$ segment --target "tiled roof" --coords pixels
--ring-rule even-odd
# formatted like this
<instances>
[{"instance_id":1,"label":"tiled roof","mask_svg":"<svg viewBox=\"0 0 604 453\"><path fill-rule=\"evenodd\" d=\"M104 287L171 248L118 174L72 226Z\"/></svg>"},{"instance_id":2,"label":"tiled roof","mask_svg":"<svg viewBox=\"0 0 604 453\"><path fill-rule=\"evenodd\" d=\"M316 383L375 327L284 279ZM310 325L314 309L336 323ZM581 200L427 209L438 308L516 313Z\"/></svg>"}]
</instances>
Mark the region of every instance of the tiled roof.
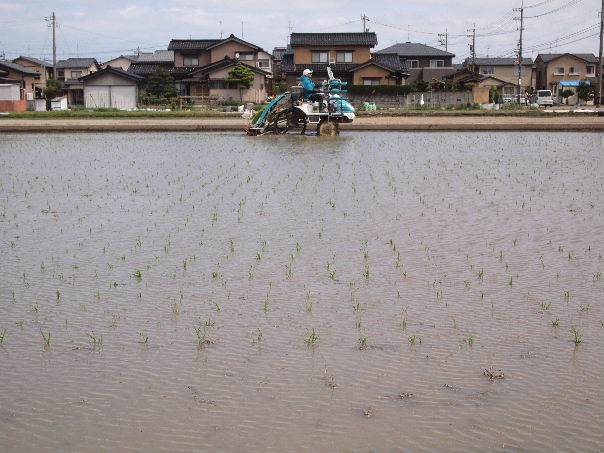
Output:
<instances>
[{"instance_id":1,"label":"tiled roof","mask_svg":"<svg viewBox=\"0 0 604 453\"><path fill-rule=\"evenodd\" d=\"M170 63L174 62L174 51L170 50L157 50L153 52L147 52L141 53L137 56L134 56L134 61L140 63L150 62L151 63Z\"/></svg>"},{"instance_id":2,"label":"tiled roof","mask_svg":"<svg viewBox=\"0 0 604 453\"><path fill-rule=\"evenodd\" d=\"M546 63L553 60L558 58L564 55L569 55L577 57L586 61L590 63L598 63L598 58L594 54L586 53L554 53L550 54L539 54L537 58L542 60Z\"/></svg>"},{"instance_id":3,"label":"tiled roof","mask_svg":"<svg viewBox=\"0 0 604 453\"><path fill-rule=\"evenodd\" d=\"M372 61L379 65L394 71L407 71L406 65L404 65L398 55L394 53L389 54L385 53L373 53L372 56Z\"/></svg>"},{"instance_id":4,"label":"tiled roof","mask_svg":"<svg viewBox=\"0 0 604 453\"><path fill-rule=\"evenodd\" d=\"M516 66L516 58L475 58L475 64L479 66ZM533 64L532 58L523 58L522 64L528 66ZM471 60L472 59L468 58L464 61L464 65L468 65L471 64Z\"/></svg>"},{"instance_id":5,"label":"tiled roof","mask_svg":"<svg viewBox=\"0 0 604 453\"><path fill-rule=\"evenodd\" d=\"M169 63L145 63L133 62L129 67L127 72L132 73L138 75L145 76L154 73L160 69L162 69L170 73L174 71L174 66L173 62Z\"/></svg>"},{"instance_id":6,"label":"tiled roof","mask_svg":"<svg viewBox=\"0 0 604 453\"><path fill-rule=\"evenodd\" d=\"M23 74L35 76L39 76L39 73L30 68L5 60L0 60L0 69L11 70L22 73Z\"/></svg>"},{"instance_id":7,"label":"tiled roof","mask_svg":"<svg viewBox=\"0 0 604 453\"><path fill-rule=\"evenodd\" d=\"M292 33L290 39L291 46L365 46L374 47L377 43L377 35L373 32L360 32L358 33Z\"/></svg>"},{"instance_id":8,"label":"tiled roof","mask_svg":"<svg viewBox=\"0 0 604 453\"><path fill-rule=\"evenodd\" d=\"M19 56L19 57L13 60L14 61L19 59L23 59L29 61L38 65L42 67L52 67L52 63L32 57L24 56Z\"/></svg>"},{"instance_id":9,"label":"tiled roof","mask_svg":"<svg viewBox=\"0 0 604 453\"><path fill-rule=\"evenodd\" d=\"M231 35L223 40L220 40L214 44L208 46L208 50L219 45L221 45L227 42L231 42L233 41L253 49L258 50L263 50L258 46L249 42L239 38L232 34Z\"/></svg>"},{"instance_id":10,"label":"tiled roof","mask_svg":"<svg viewBox=\"0 0 604 453\"><path fill-rule=\"evenodd\" d=\"M57 69L81 68L88 68L94 65L98 65L97 59L93 58L70 58L58 61L56 65Z\"/></svg>"},{"instance_id":11,"label":"tiled roof","mask_svg":"<svg viewBox=\"0 0 604 453\"><path fill-rule=\"evenodd\" d=\"M287 49L286 47L275 47L273 50L272 55L273 59L278 60L282 60L284 54L286 53Z\"/></svg>"},{"instance_id":12,"label":"tiled roof","mask_svg":"<svg viewBox=\"0 0 604 453\"><path fill-rule=\"evenodd\" d=\"M407 42L405 43L398 43L384 49L378 51L375 53L393 53L397 54L401 57L454 57L455 55L446 51L423 44Z\"/></svg>"},{"instance_id":13,"label":"tiled roof","mask_svg":"<svg viewBox=\"0 0 604 453\"><path fill-rule=\"evenodd\" d=\"M224 40L218 39L174 39L169 42L168 50L204 50L211 46L212 46Z\"/></svg>"},{"instance_id":14,"label":"tiled roof","mask_svg":"<svg viewBox=\"0 0 604 453\"><path fill-rule=\"evenodd\" d=\"M263 70L231 58L225 57L224 59L204 66L191 68L175 68L175 77L188 75L196 77L205 76L210 74L215 71L233 66L240 63L248 67L250 70L259 74L268 75L271 74ZM182 69L186 69L186 72L181 72Z\"/></svg>"},{"instance_id":15,"label":"tiled roof","mask_svg":"<svg viewBox=\"0 0 604 453\"><path fill-rule=\"evenodd\" d=\"M138 81L142 80L144 78L142 76L129 72L117 67L115 68L108 66L105 68L91 73L81 77L78 80L81 82L93 79L103 74L110 73L119 77L122 77L133 80Z\"/></svg>"},{"instance_id":16,"label":"tiled roof","mask_svg":"<svg viewBox=\"0 0 604 453\"><path fill-rule=\"evenodd\" d=\"M324 74L326 73L326 69L329 65L335 73L340 73L345 72L349 72L357 68L358 64L344 64L340 63L332 64L296 64L298 65L289 64L286 66L284 65L285 59L283 59L281 68L282 72L293 73L301 75L304 69L311 69L315 73Z\"/></svg>"}]
</instances>

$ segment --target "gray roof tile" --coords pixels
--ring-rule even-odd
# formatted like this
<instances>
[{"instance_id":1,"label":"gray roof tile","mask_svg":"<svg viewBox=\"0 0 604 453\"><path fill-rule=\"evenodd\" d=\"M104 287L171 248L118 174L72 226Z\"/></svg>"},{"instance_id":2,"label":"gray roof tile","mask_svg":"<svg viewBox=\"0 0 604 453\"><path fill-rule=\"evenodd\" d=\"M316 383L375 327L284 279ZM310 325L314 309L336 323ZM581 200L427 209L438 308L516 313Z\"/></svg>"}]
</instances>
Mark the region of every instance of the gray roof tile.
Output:
<instances>
[{"instance_id":1,"label":"gray roof tile","mask_svg":"<svg viewBox=\"0 0 604 453\"><path fill-rule=\"evenodd\" d=\"M377 53L393 53L397 54L401 57L454 57L455 55L446 51L419 43L405 42L407 43L398 43L376 52Z\"/></svg>"},{"instance_id":2,"label":"gray roof tile","mask_svg":"<svg viewBox=\"0 0 604 453\"><path fill-rule=\"evenodd\" d=\"M377 43L377 35L373 32L360 32L356 33L292 33L290 39L291 46L348 46L365 46L374 47Z\"/></svg>"},{"instance_id":3,"label":"gray roof tile","mask_svg":"<svg viewBox=\"0 0 604 453\"><path fill-rule=\"evenodd\" d=\"M169 44L168 50L203 50L224 40L220 39L172 39Z\"/></svg>"},{"instance_id":4,"label":"gray roof tile","mask_svg":"<svg viewBox=\"0 0 604 453\"><path fill-rule=\"evenodd\" d=\"M14 63L10 61L0 60L0 69L4 69L16 71L25 74L30 75L39 76L39 73L30 68Z\"/></svg>"},{"instance_id":5,"label":"gray roof tile","mask_svg":"<svg viewBox=\"0 0 604 453\"><path fill-rule=\"evenodd\" d=\"M570 55L575 56L586 61L590 63L598 63L598 58L594 54L588 53L550 53L548 54L538 54L537 58L542 60L546 63L560 57L564 55Z\"/></svg>"},{"instance_id":6,"label":"gray roof tile","mask_svg":"<svg viewBox=\"0 0 604 453\"><path fill-rule=\"evenodd\" d=\"M98 65L97 59L93 58L70 58L58 61L56 65L58 69L83 68L88 68L94 65Z\"/></svg>"}]
</instances>

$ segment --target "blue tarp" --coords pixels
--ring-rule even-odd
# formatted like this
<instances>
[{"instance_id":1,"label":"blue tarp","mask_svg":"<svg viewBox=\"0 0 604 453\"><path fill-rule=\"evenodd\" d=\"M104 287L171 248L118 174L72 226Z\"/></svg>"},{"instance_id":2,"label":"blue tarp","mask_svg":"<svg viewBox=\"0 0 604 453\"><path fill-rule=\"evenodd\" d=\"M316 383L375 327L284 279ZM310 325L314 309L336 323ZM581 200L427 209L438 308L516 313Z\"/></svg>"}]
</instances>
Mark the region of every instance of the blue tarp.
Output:
<instances>
[{"instance_id":1,"label":"blue tarp","mask_svg":"<svg viewBox=\"0 0 604 453\"><path fill-rule=\"evenodd\" d=\"M559 85L563 87L577 87L582 83L586 83L587 85L591 85L591 81L587 80L569 80L567 81L560 81Z\"/></svg>"}]
</instances>

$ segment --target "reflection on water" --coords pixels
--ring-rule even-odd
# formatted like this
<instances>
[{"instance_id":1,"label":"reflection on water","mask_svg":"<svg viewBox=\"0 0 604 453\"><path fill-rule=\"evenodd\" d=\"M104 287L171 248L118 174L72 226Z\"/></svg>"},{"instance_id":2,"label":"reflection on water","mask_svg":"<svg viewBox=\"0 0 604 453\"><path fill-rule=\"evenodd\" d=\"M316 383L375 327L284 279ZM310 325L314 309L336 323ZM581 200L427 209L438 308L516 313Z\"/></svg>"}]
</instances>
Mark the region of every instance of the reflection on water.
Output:
<instances>
[{"instance_id":1,"label":"reflection on water","mask_svg":"<svg viewBox=\"0 0 604 453\"><path fill-rule=\"evenodd\" d=\"M159 134L3 135L0 139L0 205L2 272L0 279L0 448L1 452L42 451L326 451L457 451L528 450L597 451L602 445L602 393L603 199L602 134L447 134L348 134L332 139L290 136L250 138L232 134ZM490 366L505 373L504 379L490 379L482 372Z\"/></svg>"}]
</instances>

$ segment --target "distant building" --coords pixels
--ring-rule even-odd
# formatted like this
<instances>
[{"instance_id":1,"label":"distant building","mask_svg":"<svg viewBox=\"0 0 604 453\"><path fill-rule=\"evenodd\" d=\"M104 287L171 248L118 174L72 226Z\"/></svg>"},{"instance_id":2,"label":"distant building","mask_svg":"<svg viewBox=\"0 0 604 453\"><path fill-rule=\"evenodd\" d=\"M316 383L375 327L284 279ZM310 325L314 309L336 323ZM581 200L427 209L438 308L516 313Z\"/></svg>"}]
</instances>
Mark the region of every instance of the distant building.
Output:
<instances>
[{"instance_id":1,"label":"distant building","mask_svg":"<svg viewBox=\"0 0 604 453\"><path fill-rule=\"evenodd\" d=\"M430 82L434 79L440 80L445 76L456 72L452 62L455 54L433 47L418 43L406 42L404 43L398 43L376 52L378 54L396 54L407 69L409 73L407 81L408 84L419 81Z\"/></svg>"},{"instance_id":2,"label":"distant building","mask_svg":"<svg viewBox=\"0 0 604 453\"><path fill-rule=\"evenodd\" d=\"M69 58L67 59L58 61L56 65L57 75L57 79L63 82L64 90L66 91L69 106L84 106L84 96L83 85L79 78L87 75L100 69L100 65L95 58Z\"/></svg>"},{"instance_id":3,"label":"distant building","mask_svg":"<svg viewBox=\"0 0 604 453\"><path fill-rule=\"evenodd\" d=\"M80 77L79 80L83 86L84 104L85 108L114 108L122 110L130 110L137 108L138 98L138 85L143 79L143 77L127 72L120 68L114 68L108 65L107 67Z\"/></svg>"},{"instance_id":4,"label":"distant building","mask_svg":"<svg viewBox=\"0 0 604 453\"><path fill-rule=\"evenodd\" d=\"M518 95L518 67L516 58L477 58L474 60L475 72L480 76L493 82L491 85L483 82L483 86L495 86L501 87L501 94L505 97L513 97ZM530 58L523 58L521 69L521 94L524 95L525 91L529 91L534 86L533 75L533 60ZM471 68L473 61L469 58L463 62L463 68Z\"/></svg>"},{"instance_id":5,"label":"distant building","mask_svg":"<svg viewBox=\"0 0 604 453\"><path fill-rule=\"evenodd\" d=\"M47 80L51 78L53 72L52 63L32 57L25 56L21 56L13 60L13 62L37 72L41 76L34 82L35 96L37 98L43 98L43 92L46 86Z\"/></svg>"},{"instance_id":6,"label":"distant building","mask_svg":"<svg viewBox=\"0 0 604 453\"><path fill-rule=\"evenodd\" d=\"M271 90L273 65L271 55L258 46L231 35L224 39L173 39L168 46L168 51L162 51L161 55L153 55L148 58L142 54L130 66L128 72L146 77L161 69L170 73L177 84L181 96L189 96L194 100L198 98L213 97L225 100L240 100L241 95L244 102L263 102ZM240 92L238 83L228 81L228 74L236 64L244 64L255 74L252 86Z\"/></svg>"},{"instance_id":7,"label":"distant building","mask_svg":"<svg viewBox=\"0 0 604 453\"><path fill-rule=\"evenodd\" d=\"M19 84L19 96L21 100L33 100L36 96L36 83L40 78L40 74L35 70L13 62L4 60L0 60L0 70L5 75L0 78L0 83L14 85Z\"/></svg>"},{"instance_id":8,"label":"distant building","mask_svg":"<svg viewBox=\"0 0 604 453\"><path fill-rule=\"evenodd\" d=\"M279 81L285 76L282 74L281 65L284 54L288 51L288 47L275 47L272 52L273 70L273 74L274 80Z\"/></svg>"},{"instance_id":9,"label":"distant building","mask_svg":"<svg viewBox=\"0 0 604 453\"><path fill-rule=\"evenodd\" d=\"M539 54L535 60L536 86L537 89L547 89L551 90L554 96L558 96L562 90L561 86L561 82L576 82L574 83L565 83L571 89L581 81L597 85L596 70L598 63L598 59L594 54L588 53L560 53L556 54ZM571 103L576 101L576 99L570 99Z\"/></svg>"},{"instance_id":10,"label":"distant building","mask_svg":"<svg viewBox=\"0 0 604 453\"><path fill-rule=\"evenodd\" d=\"M303 70L307 68L313 70L313 77L318 80L327 78L327 66L331 68L335 77L343 80L351 84L366 85L393 85L402 84L407 76L406 66L394 55L386 55L372 54L371 49L377 45L377 35L373 32L351 33L292 33L290 39L290 45L282 55L281 71L285 75L288 85L295 85Z\"/></svg>"}]
</instances>

